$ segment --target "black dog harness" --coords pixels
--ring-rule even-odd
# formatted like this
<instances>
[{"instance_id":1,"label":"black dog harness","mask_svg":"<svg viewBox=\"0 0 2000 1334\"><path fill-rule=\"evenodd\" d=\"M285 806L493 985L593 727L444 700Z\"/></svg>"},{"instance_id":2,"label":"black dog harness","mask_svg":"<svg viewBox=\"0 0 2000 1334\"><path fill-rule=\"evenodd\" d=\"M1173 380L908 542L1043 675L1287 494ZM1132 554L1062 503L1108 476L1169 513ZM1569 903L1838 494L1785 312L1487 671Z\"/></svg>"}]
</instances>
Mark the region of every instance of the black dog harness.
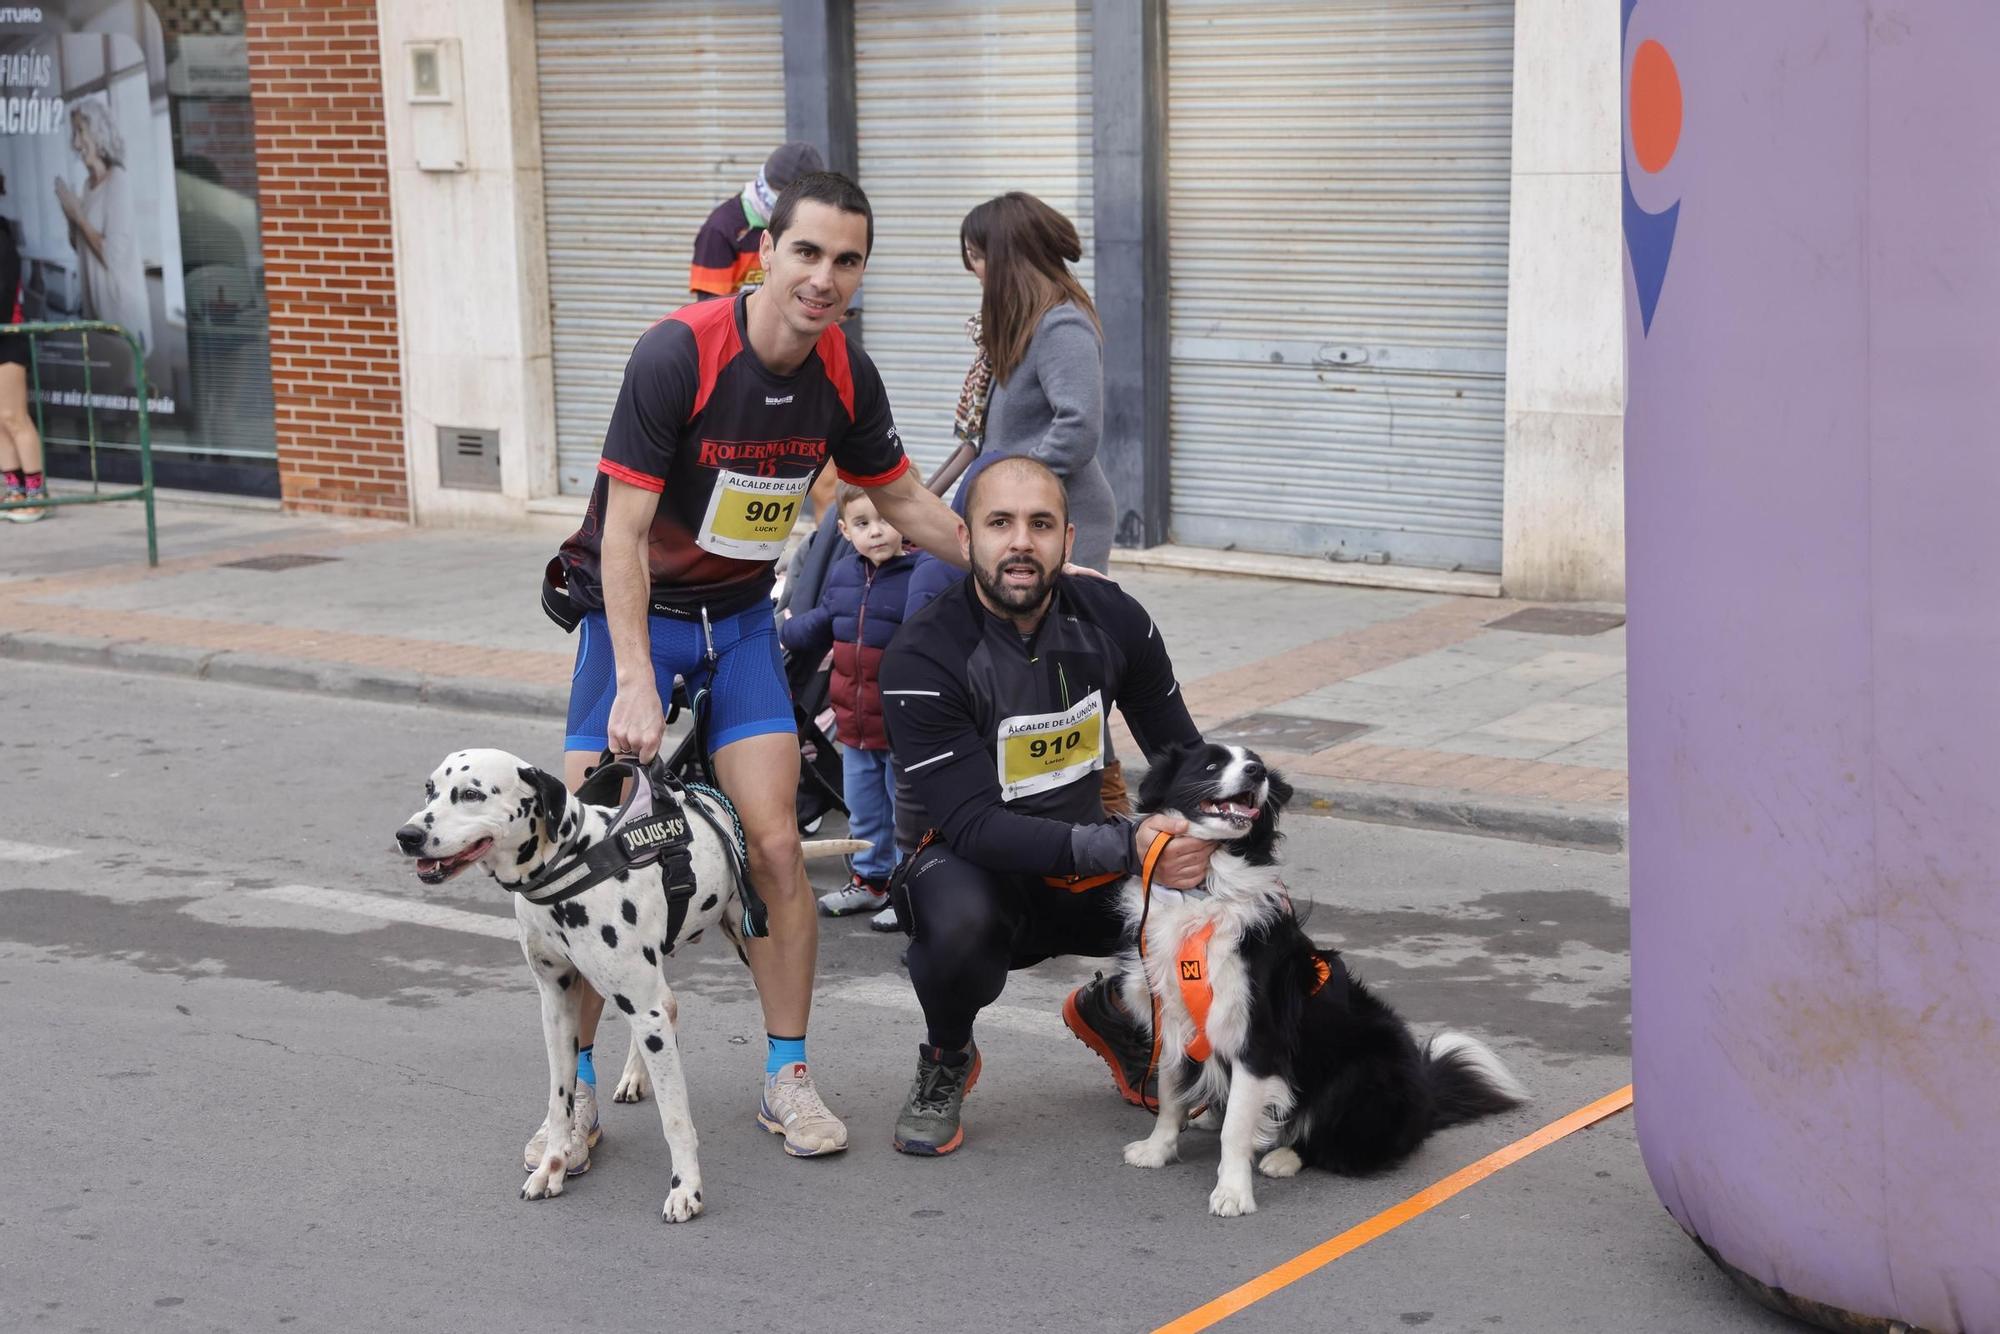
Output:
<instances>
[{"instance_id":1,"label":"black dog harness","mask_svg":"<svg viewBox=\"0 0 2000 1334\"><path fill-rule=\"evenodd\" d=\"M644 765L629 759L612 759L596 768L574 794L584 805L617 806L605 837L573 857L551 865L523 884L507 886L531 903L543 906L564 902L623 872L659 866L668 905L668 925L663 949L670 952L677 941L696 888L687 811L690 807L712 827L730 853L745 902L745 933L762 936L767 930L763 905L750 886L745 852L736 828L724 828L703 797L714 797L735 821L733 809L722 794L702 786L690 790L657 758ZM630 791L620 803L620 794L629 781Z\"/></svg>"}]
</instances>

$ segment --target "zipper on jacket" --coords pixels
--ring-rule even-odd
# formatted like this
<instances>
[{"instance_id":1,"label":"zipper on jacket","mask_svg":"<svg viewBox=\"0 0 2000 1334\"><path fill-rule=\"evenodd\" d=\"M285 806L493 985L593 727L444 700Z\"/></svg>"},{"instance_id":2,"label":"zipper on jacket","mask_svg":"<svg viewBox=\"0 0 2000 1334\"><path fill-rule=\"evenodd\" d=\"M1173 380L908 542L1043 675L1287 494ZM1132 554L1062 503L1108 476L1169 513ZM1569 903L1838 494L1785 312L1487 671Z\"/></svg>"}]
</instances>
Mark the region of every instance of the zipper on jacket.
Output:
<instances>
[{"instance_id":1,"label":"zipper on jacket","mask_svg":"<svg viewBox=\"0 0 2000 1334\"><path fill-rule=\"evenodd\" d=\"M854 714L857 734L855 741L858 748L865 725L863 707L864 693L862 651L865 640L865 619L867 602L876 573L877 567L863 557L865 567L863 595L857 613L855 672L855 695Z\"/></svg>"}]
</instances>

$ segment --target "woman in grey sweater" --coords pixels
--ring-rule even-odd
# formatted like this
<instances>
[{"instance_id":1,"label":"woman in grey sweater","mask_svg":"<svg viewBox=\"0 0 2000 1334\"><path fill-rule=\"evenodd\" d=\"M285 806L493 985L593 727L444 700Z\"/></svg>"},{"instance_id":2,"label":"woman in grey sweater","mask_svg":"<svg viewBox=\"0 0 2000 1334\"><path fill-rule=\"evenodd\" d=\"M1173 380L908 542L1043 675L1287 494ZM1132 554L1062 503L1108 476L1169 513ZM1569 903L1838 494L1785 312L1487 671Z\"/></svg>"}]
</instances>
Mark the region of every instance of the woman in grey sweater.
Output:
<instances>
[{"instance_id":1,"label":"woman in grey sweater","mask_svg":"<svg viewBox=\"0 0 2000 1334\"><path fill-rule=\"evenodd\" d=\"M962 260L982 283L981 344L993 377L985 415L983 454L1025 455L1042 462L1064 480L1076 534L1072 563L1107 573L1115 523L1113 494L1097 457L1102 425L1101 335L1093 302L1068 266L1082 258L1079 235L1068 218L1031 195L1013 191L974 207L961 224Z\"/></svg>"}]
</instances>

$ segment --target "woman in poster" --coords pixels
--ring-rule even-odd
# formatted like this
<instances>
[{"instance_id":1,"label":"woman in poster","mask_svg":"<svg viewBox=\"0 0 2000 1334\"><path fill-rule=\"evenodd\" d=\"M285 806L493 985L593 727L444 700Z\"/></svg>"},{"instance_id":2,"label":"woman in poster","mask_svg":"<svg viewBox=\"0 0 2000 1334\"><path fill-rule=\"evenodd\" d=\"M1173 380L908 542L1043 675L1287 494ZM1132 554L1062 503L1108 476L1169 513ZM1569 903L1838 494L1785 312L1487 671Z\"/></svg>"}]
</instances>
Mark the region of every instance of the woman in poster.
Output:
<instances>
[{"instance_id":1,"label":"woman in poster","mask_svg":"<svg viewBox=\"0 0 2000 1334\"><path fill-rule=\"evenodd\" d=\"M151 342L151 323L137 241L124 141L104 99L88 96L70 106L71 147L86 168L86 184L80 196L62 176L54 181L57 200L70 225L70 237L81 264L81 311L83 318L109 321L135 333L143 347Z\"/></svg>"}]
</instances>

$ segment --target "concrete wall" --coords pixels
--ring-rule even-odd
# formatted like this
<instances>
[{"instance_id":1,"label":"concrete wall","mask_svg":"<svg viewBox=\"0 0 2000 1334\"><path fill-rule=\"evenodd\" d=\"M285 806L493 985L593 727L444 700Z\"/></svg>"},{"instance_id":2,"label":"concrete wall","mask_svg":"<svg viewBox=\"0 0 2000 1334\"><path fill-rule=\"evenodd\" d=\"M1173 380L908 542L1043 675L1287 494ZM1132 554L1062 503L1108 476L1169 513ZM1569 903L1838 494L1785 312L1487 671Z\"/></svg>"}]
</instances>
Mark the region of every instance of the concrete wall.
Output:
<instances>
[{"instance_id":1,"label":"concrete wall","mask_svg":"<svg viewBox=\"0 0 2000 1334\"><path fill-rule=\"evenodd\" d=\"M550 315L544 234L532 0L395 0L380 5L398 284L402 299L402 345L413 508L419 523L479 523L521 518L530 500L556 493ZM436 161L439 143L454 132L449 109L410 103L404 77L406 42L455 37L459 45L458 109L463 132L463 170L425 170L418 158ZM498 430L502 491L441 489L438 484L437 426Z\"/></svg>"},{"instance_id":2,"label":"concrete wall","mask_svg":"<svg viewBox=\"0 0 2000 1334\"><path fill-rule=\"evenodd\" d=\"M1623 467L1624 351L1620 189L1621 119L1619 7L1604 0L1517 0L1514 96L1502 580L1507 595L1531 599L1622 600L1624 587Z\"/></svg>"}]
</instances>

